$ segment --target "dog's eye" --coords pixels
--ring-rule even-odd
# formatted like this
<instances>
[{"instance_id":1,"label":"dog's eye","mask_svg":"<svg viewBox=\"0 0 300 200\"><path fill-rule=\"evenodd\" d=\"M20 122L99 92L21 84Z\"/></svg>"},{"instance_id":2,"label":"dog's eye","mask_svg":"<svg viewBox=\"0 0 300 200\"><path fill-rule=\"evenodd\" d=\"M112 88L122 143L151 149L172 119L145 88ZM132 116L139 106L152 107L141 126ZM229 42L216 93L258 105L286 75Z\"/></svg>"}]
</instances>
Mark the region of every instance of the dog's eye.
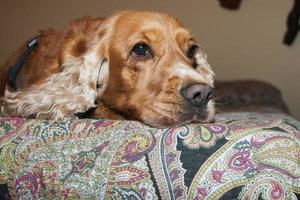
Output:
<instances>
[{"instance_id":1,"label":"dog's eye","mask_svg":"<svg viewBox=\"0 0 300 200\"><path fill-rule=\"evenodd\" d=\"M198 51L196 50L200 47L197 45L194 45L190 46L187 52L187 57L191 59L193 59L195 55L195 53Z\"/></svg>"},{"instance_id":2,"label":"dog's eye","mask_svg":"<svg viewBox=\"0 0 300 200\"><path fill-rule=\"evenodd\" d=\"M135 45L132 50L131 53L133 57L139 60L144 60L149 58L152 57L151 51L149 46L147 44L143 43L139 43Z\"/></svg>"}]
</instances>

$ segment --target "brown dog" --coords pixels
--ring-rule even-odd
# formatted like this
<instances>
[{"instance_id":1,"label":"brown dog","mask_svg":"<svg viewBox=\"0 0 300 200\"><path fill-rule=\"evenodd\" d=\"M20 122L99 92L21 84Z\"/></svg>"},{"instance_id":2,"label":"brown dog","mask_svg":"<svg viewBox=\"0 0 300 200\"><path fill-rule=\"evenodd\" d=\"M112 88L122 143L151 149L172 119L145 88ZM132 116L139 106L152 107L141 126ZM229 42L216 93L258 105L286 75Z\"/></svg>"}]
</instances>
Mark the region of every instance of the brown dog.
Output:
<instances>
[{"instance_id":1,"label":"brown dog","mask_svg":"<svg viewBox=\"0 0 300 200\"><path fill-rule=\"evenodd\" d=\"M1 116L16 116L55 119L73 116L77 113L83 113L90 109L95 108L89 115L93 116L111 119L128 119L137 120L152 126L162 127L192 122L206 122L212 120L214 113L214 103L212 99L213 78L214 74L209 65L205 54L200 49L191 35L177 20L165 14L160 13L133 11L122 11L106 19L86 17L73 21L62 31L49 30L41 32L38 37L38 45L31 51L16 78L16 91L7 84L7 75L9 66L14 65L26 48L25 44L10 57L2 69L0 85L1 105Z\"/></svg>"}]
</instances>

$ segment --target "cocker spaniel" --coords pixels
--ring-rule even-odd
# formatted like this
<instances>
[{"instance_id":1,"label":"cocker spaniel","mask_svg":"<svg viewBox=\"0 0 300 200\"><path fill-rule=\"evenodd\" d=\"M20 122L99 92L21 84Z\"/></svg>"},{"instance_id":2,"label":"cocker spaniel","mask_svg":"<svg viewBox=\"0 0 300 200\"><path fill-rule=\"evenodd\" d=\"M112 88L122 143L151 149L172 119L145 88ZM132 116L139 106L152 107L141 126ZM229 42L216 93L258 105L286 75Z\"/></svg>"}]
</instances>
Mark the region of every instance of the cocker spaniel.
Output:
<instances>
[{"instance_id":1,"label":"cocker spaniel","mask_svg":"<svg viewBox=\"0 0 300 200\"><path fill-rule=\"evenodd\" d=\"M214 81L214 74L207 60L207 56L200 48L191 34L173 17L161 13L137 11L121 11L108 18L100 18L84 17L73 21L61 31L48 30L42 32L34 39L20 47L8 60L1 69L0 93L1 99L1 116L16 116L40 118L57 120L62 118L75 116L79 113L86 113L90 116L111 119L120 119L137 120L151 126L162 127L177 125L192 122L207 122L212 120L214 115L213 87Z\"/></svg>"}]
</instances>

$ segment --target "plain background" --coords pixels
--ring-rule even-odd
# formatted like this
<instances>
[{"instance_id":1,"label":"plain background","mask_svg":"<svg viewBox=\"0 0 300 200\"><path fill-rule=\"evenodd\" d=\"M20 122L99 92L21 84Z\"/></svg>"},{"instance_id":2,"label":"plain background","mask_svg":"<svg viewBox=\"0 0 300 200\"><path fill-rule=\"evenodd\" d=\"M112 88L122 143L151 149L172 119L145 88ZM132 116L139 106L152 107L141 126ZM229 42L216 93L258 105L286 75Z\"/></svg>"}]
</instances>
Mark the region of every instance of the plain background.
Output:
<instances>
[{"instance_id":1,"label":"plain background","mask_svg":"<svg viewBox=\"0 0 300 200\"><path fill-rule=\"evenodd\" d=\"M115 11L127 9L134 9L162 11L174 16L180 20L195 36L208 54L210 62L219 80L256 79L267 81L278 87L282 91L283 97L294 117L300 120L300 74L300 32L292 47L285 46L282 42L286 27L286 19L294 0L243 0L240 9L236 11L232 11L221 8L217 0L126 0L112 0L108 1L98 0L28 0L24 1L14 0L0 0L0 64L3 63L8 54L17 48L24 40L36 35L37 30L51 28L60 29L72 19L87 15L98 16L108 16Z\"/></svg>"}]
</instances>

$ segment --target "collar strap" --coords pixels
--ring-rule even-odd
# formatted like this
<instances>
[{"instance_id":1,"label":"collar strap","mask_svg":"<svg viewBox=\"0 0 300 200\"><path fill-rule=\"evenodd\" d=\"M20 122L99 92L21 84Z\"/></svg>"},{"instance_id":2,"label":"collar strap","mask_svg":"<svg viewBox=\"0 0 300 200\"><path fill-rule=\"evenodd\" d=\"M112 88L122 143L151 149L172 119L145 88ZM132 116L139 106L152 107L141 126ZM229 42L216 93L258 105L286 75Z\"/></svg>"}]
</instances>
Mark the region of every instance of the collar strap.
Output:
<instances>
[{"instance_id":1,"label":"collar strap","mask_svg":"<svg viewBox=\"0 0 300 200\"><path fill-rule=\"evenodd\" d=\"M8 70L7 78L9 86L15 90L17 89L16 83L16 79L19 72L26 59L32 51L37 45L38 44L37 42L38 38L36 37L32 39L27 43L25 51L23 52L16 62L15 65L11 65Z\"/></svg>"}]
</instances>

